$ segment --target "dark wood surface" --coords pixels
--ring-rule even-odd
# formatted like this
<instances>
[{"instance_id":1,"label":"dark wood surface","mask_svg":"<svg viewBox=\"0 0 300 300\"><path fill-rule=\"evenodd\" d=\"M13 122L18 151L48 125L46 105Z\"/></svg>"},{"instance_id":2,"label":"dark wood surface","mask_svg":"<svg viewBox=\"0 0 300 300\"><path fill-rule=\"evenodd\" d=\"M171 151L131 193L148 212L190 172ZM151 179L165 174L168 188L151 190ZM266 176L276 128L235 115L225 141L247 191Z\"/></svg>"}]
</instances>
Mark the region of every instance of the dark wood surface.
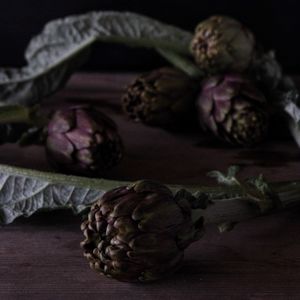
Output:
<instances>
[{"instance_id":1,"label":"dark wood surface","mask_svg":"<svg viewBox=\"0 0 300 300\"><path fill-rule=\"evenodd\" d=\"M67 211L40 213L28 219L19 219L14 223L0 229L0 299L175 299L300 299L300 208L295 210L253 220L239 225L231 232L219 234L216 228L208 228L207 233L201 241L192 245L186 252L185 264L175 275L162 281L147 285L122 283L99 276L92 271L83 257L79 246L82 236L79 228L81 220ZM292 140L268 141L259 147L251 149L241 149L227 148L223 145L205 137L196 131L176 133L129 122L122 114L120 108L120 96L126 84L132 79L134 75L79 74L74 76L64 90L47 100L46 105L50 107L83 101L96 104L117 122L126 147L126 156L120 165L110 172L106 177L127 180L145 178L154 179L169 183L210 184L214 183L205 175L209 170L216 169L225 170L229 165L241 163L244 167L241 172L242 177L264 173L268 180L279 181L294 179L300 180L300 151ZM0 162L43 170L49 170L42 147L29 147L23 150L9 144L0 147Z\"/></svg>"}]
</instances>

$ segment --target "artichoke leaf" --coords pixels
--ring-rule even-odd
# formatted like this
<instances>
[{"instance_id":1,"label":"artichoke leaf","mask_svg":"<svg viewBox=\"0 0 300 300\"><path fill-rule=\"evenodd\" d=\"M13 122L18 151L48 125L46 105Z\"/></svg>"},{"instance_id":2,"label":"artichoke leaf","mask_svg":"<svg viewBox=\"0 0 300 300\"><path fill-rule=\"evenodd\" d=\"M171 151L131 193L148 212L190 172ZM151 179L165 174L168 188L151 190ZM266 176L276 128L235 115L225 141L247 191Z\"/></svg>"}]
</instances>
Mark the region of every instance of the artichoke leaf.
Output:
<instances>
[{"instance_id":1,"label":"artichoke leaf","mask_svg":"<svg viewBox=\"0 0 300 300\"><path fill-rule=\"evenodd\" d=\"M0 69L0 94L1 104L16 104L31 105L39 102L46 96L50 95L63 86L74 71L85 62L88 57L90 46L97 41L117 43L121 43L130 46L136 46L152 48L164 48L187 56L189 53L188 46L192 37L192 34L173 26L168 25L147 17L133 13L127 12L92 12L83 15L67 17L63 19L54 20L47 24L41 33L32 39L27 48L25 54L27 65L19 69L11 68L4 68Z\"/></svg>"},{"instance_id":2,"label":"artichoke leaf","mask_svg":"<svg viewBox=\"0 0 300 300\"><path fill-rule=\"evenodd\" d=\"M108 190L127 183L124 183L101 179L94 179L81 177L69 176L53 173L43 172L4 165L0 165L0 224L8 224L12 222L18 217L23 216L28 217L40 210L50 210L67 208L72 209L77 213L81 212L91 205L96 201Z\"/></svg>"},{"instance_id":3,"label":"artichoke leaf","mask_svg":"<svg viewBox=\"0 0 300 300\"><path fill-rule=\"evenodd\" d=\"M240 167L236 165L232 165L234 166L230 166L227 171L227 174L225 174L221 172L216 170L208 172L208 176L217 180L218 183L223 184L229 186L239 186L240 184L236 177L236 176L240 169Z\"/></svg>"}]
</instances>

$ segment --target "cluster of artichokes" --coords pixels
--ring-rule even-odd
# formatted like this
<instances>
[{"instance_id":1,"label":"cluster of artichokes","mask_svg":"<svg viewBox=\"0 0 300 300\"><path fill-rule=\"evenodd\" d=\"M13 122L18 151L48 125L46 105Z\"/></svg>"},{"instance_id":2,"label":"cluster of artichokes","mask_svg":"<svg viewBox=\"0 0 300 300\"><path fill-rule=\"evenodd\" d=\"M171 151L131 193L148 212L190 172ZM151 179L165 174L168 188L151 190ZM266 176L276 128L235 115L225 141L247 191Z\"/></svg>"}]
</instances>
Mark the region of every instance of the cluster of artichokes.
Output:
<instances>
[{"instance_id":1,"label":"cluster of artichokes","mask_svg":"<svg viewBox=\"0 0 300 300\"><path fill-rule=\"evenodd\" d=\"M171 129L192 126L198 123L203 129L211 133L216 137L233 145L244 146L251 146L263 141L267 134L270 120L269 104L270 86L273 90L281 79L281 71L274 58L265 54L257 44L253 34L239 22L226 16L213 16L199 24L190 43L190 50L194 66L198 68L200 77L193 77L176 68L166 67L146 73L138 77L128 87L122 98L122 106L124 111L130 119L147 124ZM123 145L115 124L111 119L91 107L82 106L67 108L57 111L51 118L43 133L43 140L50 163L59 171L72 174L99 177L120 161L123 155ZM2 130L2 141L16 141L26 128L22 125L14 124L13 126L5 124Z\"/></svg>"},{"instance_id":2,"label":"cluster of artichokes","mask_svg":"<svg viewBox=\"0 0 300 300\"><path fill-rule=\"evenodd\" d=\"M269 122L268 93L261 88L261 83L256 76L261 70L262 66L257 66L257 62L261 55L253 34L238 21L226 16L213 16L199 24L196 28L195 33L190 45L190 50L195 62L203 75L202 78L191 78L175 68L164 68L141 75L129 86L123 98L123 109L130 119L152 125L168 127L176 124L181 126L186 123L185 120L192 120L195 114L202 129L210 132L216 137L233 145L244 146L252 146L264 140L268 131Z\"/></svg>"},{"instance_id":3,"label":"cluster of artichokes","mask_svg":"<svg viewBox=\"0 0 300 300\"><path fill-rule=\"evenodd\" d=\"M191 77L178 69L166 67L139 76L128 88L122 99L122 108L130 119L150 125L161 126L166 128L183 127L195 117L202 128L221 140L237 146L252 146L264 140L267 135L270 119L270 89L275 89L281 79L281 69L273 58L265 54L257 43L253 33L236 20L225 16L213 16L198 25L190 44L190 50L193 61L202 76L198 78ZM182 191L175 195L166 186L150 181L140 181L130 185L117 188L107 192L92 206L87 218L81 226L85 239L81 244L85 256L94 270L107 276L124 281L150 281L158 279L177 269L181 264L184 254L184 249L200 238L203 232L204 219L202 212L206 207L208 198L202 199ZM98 110L88 106L73 106L56 111L50 118L42 130L33 131L45 145L48 159L55 168L63 173L99 177L112 167L119 163L123 155L123 144L114 122ZM2 124L0 142L16 142L30 126L22 124Z\"/></svg>"}]
</instances>

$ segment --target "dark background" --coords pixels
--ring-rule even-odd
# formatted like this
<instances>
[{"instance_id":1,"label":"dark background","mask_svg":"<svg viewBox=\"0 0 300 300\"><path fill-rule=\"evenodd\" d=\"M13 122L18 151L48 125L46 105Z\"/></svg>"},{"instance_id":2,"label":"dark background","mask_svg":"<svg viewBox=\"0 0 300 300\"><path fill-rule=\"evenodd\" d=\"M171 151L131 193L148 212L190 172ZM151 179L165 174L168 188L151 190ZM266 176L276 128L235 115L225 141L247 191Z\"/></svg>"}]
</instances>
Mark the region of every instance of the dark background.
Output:
<instances>
[{"instance_id":1,"label":"dark background","mask_svg":"<svg viewBox=\"0 0 300 300\"><path fill-rule=\"evenodd\" d=\"M0 66L19 66L24 64L23 52L30 38L39 32L47 21L72 14L79 14L94 10L105 10L132 11L144 14L172 24L178 25L187 30L192 30L199 21L213 14L226 14L237 18L252 29L260 41L269 48L276 48L277 55L287 72L294 73L300 71L300 11L298 1L286 0L277 1L259 0L246 1L196 0L171 1L167 0L153 1L132 0L128 1L116 0L59 0L11 0L7 1L1 0L0 5L0 35L1 47ZM91 59L84 69L95 70L136 70L147 69L164 64L163 60L151 50L133 49L117 45L98 44L93 50Z\"/></svg>"}]
</instances>

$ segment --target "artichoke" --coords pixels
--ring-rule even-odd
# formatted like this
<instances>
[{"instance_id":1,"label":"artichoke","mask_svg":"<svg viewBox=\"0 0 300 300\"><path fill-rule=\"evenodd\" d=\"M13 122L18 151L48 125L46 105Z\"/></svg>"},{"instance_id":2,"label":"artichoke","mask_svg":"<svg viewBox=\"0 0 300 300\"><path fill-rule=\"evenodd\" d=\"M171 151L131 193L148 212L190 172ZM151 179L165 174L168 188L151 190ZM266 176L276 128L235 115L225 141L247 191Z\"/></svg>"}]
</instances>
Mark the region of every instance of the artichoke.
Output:
<instances>
[{"instance_id":1,"label":"artichoke","mask_svg":"<svg viewBox=\"0 0 300 300\"><path fill-rule=\"evenodd\" d=\"M191 43L191 51L196 62L206 74L213 75L225 71L241 72L248 68L249 65L255 52L255 40L253 35L249 30L236 20L226 16L212 16L199 24L196 28L194 37Z\"/></svg>"},{"instance_id":2,"label":"artichoke","mask_svg":"<svg viewBox=\"0 0 300 300\"><path fill-rule=\"evenodd\" d=\"M67 173L90 176L101 176L106 171L118 163L122 157L123 149L121 139L117 131L116 126L112 120L100 112L90 107L77 106L60 110L55 113L48 124L46 142L46 153L51 164L60 171Z\"/></svg>"},{"instance_id":3,"label":"artichoke","mask_svg":"<svg viewBox=\"0 0 300 300\"><path fill-rule=\"evenodd\" d=\"M166 126L167 127L178 123L190 119L193 109L196 90L196 83L181 71L173 68L162 68L140 76L128 87L127 91L122 100L124 112L132 119L135 121L140 121L150 125Z\"/></svg>"},{"instance_id":4,"label":"artichoke","mask_svg":"<svg viewBox=\"0 0 300 300\"><path fill-rule=\"evenodd\" d=\"M267 132L269 120L269 115L267 109L267 103L263 94L246 78L239 75L229 74L231 75L218 76L212 77L204 81L202 85L202 90L197 100L197 107L199 120L203 128L211 131L219 138L233 144L245 146L251 146L263 140Z\"/></svg>"},{"instance_id":5,"label":"artichoke","mask_svg":"<svg viewBox=\"0 0 300 300\"><path fill-rule=\"evenodd\" d=\"M81 244L85 256L89 262L91 268L100 273L121 281L138 282L153 281L172 273L180 266L184 255L184 250L188 245L202 236L204 219L202 215L191 214L193 201L191 199L192 195L182 191L173 196L172 192L165 186L151 181L140 181L129 186L125 186L114 189L104 194L100 200L93 205L87 219L81 226L85 239ZM205 198L196 202L202 207L205 207Z\"/></svg>"}]
</instances>

